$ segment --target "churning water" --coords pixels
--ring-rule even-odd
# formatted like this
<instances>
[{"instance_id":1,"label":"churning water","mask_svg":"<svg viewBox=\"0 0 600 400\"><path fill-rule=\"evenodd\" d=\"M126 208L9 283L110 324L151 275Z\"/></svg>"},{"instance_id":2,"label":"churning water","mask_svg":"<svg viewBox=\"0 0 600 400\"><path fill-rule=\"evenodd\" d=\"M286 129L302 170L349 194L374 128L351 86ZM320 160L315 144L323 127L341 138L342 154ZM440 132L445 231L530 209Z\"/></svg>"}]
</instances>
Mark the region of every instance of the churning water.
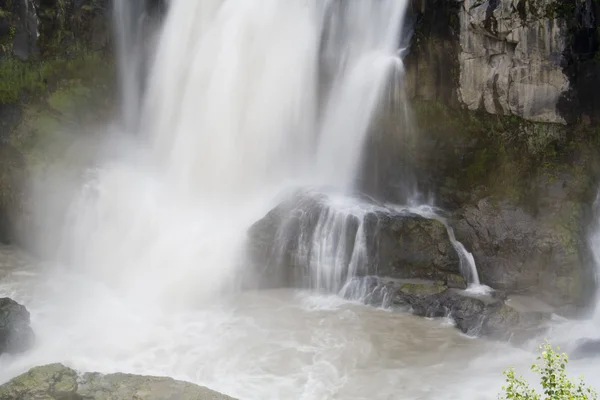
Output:
<instances>
[{"instance_id":1,"label":"churning water","mask_svg":"<svg viewBox=\"0 0 600 400\"><path fill-rule=\"evenodd\" d=\"M28 306L38 338L36 348L22 356L0 358L0 382L36 365L61 361L82 370L117 371L171 376L207 386L242 399L495 399L505 366L528 364L533 355L528 350L471 339L459 334L448 321L432 321L346 301L335 295L352 279L352 263L338 264L343 249L329 241L346 227L342 222L365 213L344 200L360 169L363 146L384 93L403 79L403 67L398 50L408 0L349 1L323 0L173 0L148 68L147 84L142 91L140 74L143 56L128 47L139 45L140 30L134 6L143 2L116 1L116 22L133 24L119 27L124 130L137 135L108 144L120 150L89 172L82 188L71 202L64 227L55 227L50 242L58 236L57 267L22 261L11 249L2 249L0 292ZM278 193L297 186L323 187L340 195L322 219L314 245L316 258L307 261L313 271L310 287L329 290L331 295L289 290L236 292L240 270L245 264L243 249L247 228L274 206ZM477 283L475 266L466 254L465 274L470 282ZM577 369L593 371L593 364L579 364Z\"/></svg>"}]
</instances>

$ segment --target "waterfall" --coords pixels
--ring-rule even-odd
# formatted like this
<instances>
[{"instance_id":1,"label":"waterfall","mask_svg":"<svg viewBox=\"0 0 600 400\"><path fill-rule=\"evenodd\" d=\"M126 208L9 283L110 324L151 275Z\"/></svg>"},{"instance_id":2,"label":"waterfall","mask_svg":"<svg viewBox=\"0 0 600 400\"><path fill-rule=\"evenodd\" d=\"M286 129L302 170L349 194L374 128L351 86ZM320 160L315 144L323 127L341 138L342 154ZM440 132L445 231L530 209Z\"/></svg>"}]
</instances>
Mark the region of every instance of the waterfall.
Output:
<instances>
[{"instance_id":1,"label":"waterfall","mask_svg":"<svg viewBox=\"0 0 600 400\"><path fill-rule=\"evenodd\" d=\"M352 191L361 162L363 145L388 87L403 76L403 66L397 50L408 0L393 0L344 2L336 0L172 0L147 68L147 79L142 92L140 40L143 1L114 2L125 129L137 131L135 145L116 143L121 157L112 159L90 172L91 177L71 206L60 255L70 265L137 301L176 306L193 306L235 286L237 268L244 265L243 252L247 228L273 206L278 194L290 187L327 187L343 195ZM312 263L322 269L312 279L312 287L337 290L337 282L352 277L352 271L331 280L327 275L329 245ZM344 228L344 211L334 212L321 222L321 238L330 238Z\"/></svg>"},{"instance_id":2,"label":"waterfall","mask_svg":"<svg viewBox=\"0 0 600 400\"><path fill-rule=\"evenodd\" d=\"M403 64L397 53L407 1L362 1L347 5L338 3L341 9L338 14L334 14L324 42L324 57L333 61L326 69L333 71L333 80L323 116L320 139L318 144L316 161L319 183L335 187L344 191L353 189L366 136L373 118L379 110L382 100L382 94L393 82L392 78L403 80Z\"/></svg>"},{"instance_id":3,"label":"waterfall","mask_svg":"<svg viewBox=\"0 0 600 400\"><path fill-rule=\"evenodd\" d=\"M118 65L122 117L125 128L130 131L135 131L139 118L142 89L142 68L144 59L143 48L143 19L146 6L146 0L113 0L113 12L116 37L116 45Z\"/></svg>"}]
</instances>

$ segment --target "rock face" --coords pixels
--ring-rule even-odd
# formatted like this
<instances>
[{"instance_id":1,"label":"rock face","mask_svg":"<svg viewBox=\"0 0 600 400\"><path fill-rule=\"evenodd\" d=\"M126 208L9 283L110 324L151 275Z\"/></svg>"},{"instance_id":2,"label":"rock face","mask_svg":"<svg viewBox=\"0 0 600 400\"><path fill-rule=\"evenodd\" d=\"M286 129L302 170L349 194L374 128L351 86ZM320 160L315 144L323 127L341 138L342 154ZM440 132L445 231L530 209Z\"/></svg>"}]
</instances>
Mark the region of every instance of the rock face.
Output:
<instances>
[{"instance_id":1,"label":"rock face","mask_svg":"<svg viewBox=\"0 0 600 400\"><path fill-rule=\"evenodd\" d=\"M538 122L565 123L564 118L559 114L558 105L562 95L569 89L569 79L563 71L564 60L563 55L567 45L568 28L566 20L556 17L553 6L556 0L519 1L511 0L464 0L460 12L460 42L462 51L459 56L460 70L459 98L471 111L482 107L488 113L506 115L516 115L525 119Z\"/></svg>"},{"instance_id":2,"label":"rock face","mask_svg":"<svg viewBox=\"0 0 600 400\"><path fill-rule=\"evenodd\" d=\"M461 0L452 1L434 0L414 0L412 9L415 17L415 31L410 55L407 59L410 95L421 100L436 100L452 106L462 106L492 114L517 116L529 121L555 124L576 123L583 116L597 122L598 94L592 88L599 84L597 73L600 67L596 54L600 47L600 36L597 32L598 6L591 0L575 2L564 0Z\"/></svg>"},{"instance_id":3,"label":"rock face","mask_svg":"<svg viewBox=\"0 0 600 400\"><path fill-rule=\"evenodd\" d=\"M50 0L46 1L32 0L15 0L7 3L0 16L0 53L8 53L22 60L38 59L50 55L60 47L67 48L75 41L89 43L91 49L98 50L106 46L110 38L110 30L106 22L111 2L104 0Z\"/></svg>"},{"instance_id":4,"label":"rock face","mask_svg":"<svg viewBox=\"0 0 600 400\"><path fill-rule=\"evenodd\" d=\"M418 192L430 195L439 206L451 212L457 237L474 256L483 283L502 290L529 293L559 308L581 308L589 305L595 281L588 240L600 174L597 136L599 108L600 38L598 27L600 9L594 1L498 0L414 0L412 4L414 32L410 53L406 59L408 93L411 98L418 134L411 150L411 157L388 163L394 171L411 170ZM390 159L389 145L380 145L370 159ZM383 186L393 189L401 185L402 178L391 177ZM399 201L389 192L383 191L385 201Z\"/></svg>"},{"instance_id":5,"label":"rock face","mask_svg":"<svg viewBox=\"0 0 600 400\"><path fill-rule=\"evenodd\" d=\"M441 222L406 212L397 212L366 202L357 202L353 207L355 211L328 206L329 198L324 195L294 195L277 207L250 228L248 250L256 270L262 271L260 282L269 287L299 285L336 290L340 287L322 287L312 279L319 275L326 275L331 272L333 280L344 280L349 268L353 269L356 276L373 275L405 279L429 279L455 282L460 286L461 276L459 257L449 239L447 229ZM335 256L333 261L327 256Z\"/></svg>"},{"instance_id":6,"label":"rock face","mask_svg":"<svg viewBox=\"0 0 600 400\"><path fill-rule=\"evenodd\" d=\"M118 374L104 375L96 373L87 373L80 376L75 371L60 364L53 364L48 366L37 367L5 384L0 387L0 398L7 400L30 400L37 399L60 400L68 399L77 400L128 400L132 399L147 400L162 400L166 399L189 400L233 400L232 398L190 383L174 380L170 378L141 376L124 374Z\"/></svg>"},{"instance_id":7,"label":"rock face","mask_svg":"<svg viewBox=\"0 0 600 400\"><path fill-rule=\"evenodd\" d=\"M13 354L23 352L27 350L33 345L34 335L30 325L30 315L26 308L9 298L0 298L0 354L5 353Z\"/></svg>"},{"instance_id":8,"label":"rock face","mask_svg":"<svg viewBox=\"0 0 600 400\"><path fill-rule=\"evenodd\" d=\"M571 204L565 200L559 203L563 210L552 210L550 204L535 217L520 208L506 202L494 204L490 199L483 199L475 206L466 207L460 214L460 218L457 224L457 237L473 251L482 281L496 289L527 292L554 306L573 305L584 305L586 299L593 291L593 276L590 272L592 263L591 258L586 258L585 248L580 246L585 237L585 233L581 223L584 217L578 204Z\"/></svg>"}]
</instances>

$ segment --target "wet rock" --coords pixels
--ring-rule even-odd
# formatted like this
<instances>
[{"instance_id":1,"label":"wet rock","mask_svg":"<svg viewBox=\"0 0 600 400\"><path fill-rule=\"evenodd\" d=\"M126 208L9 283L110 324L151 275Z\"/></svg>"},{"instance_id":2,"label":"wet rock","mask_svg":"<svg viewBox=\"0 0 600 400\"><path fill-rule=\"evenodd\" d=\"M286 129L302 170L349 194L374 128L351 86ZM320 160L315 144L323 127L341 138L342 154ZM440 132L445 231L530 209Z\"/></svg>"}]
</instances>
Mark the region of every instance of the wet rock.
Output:
<instances>
[{"instance_id":1,"label":"wet rock","mask_svg":"<svg viewBox=\"0 0 600 400\"><path fill-rule=\"evenodd\" d=\"M61 400L69 399L120 400L138 399L143 400L160 400L167 399L190 400L233 400L232 398L202 387L190 383L174 380L170 378L142 376L125 374L116 374L104 375L96 373L87 373L81 376L75 371L60 364L54 364L34 368L22 375L17 377L0 387L0 398L7 400L36 399Z\"/></svg>"},{"instance_id":2,"label":"wet rock","mask_svg":"<svg viewBox=\"0 0 600 400\"><path fill-rule=\"evenodd\" d=\"M498 289L514 293L525 293L533 295L555 307L570 305L581 307L585 304L593 288L593 280L583 226L584 213L579 204L568 200L568 186L562 189L563 198L549 197L547 205L538 210L538 215L534 216L521 206L516 206L507 201L495 202L491 199L484 199L478 202L476 206L467 206L459 215L455 228L456 236L474 256L482 283Z\"/></svg>"},{"instance_id":3,"label":"wet rock","mask_svg":"<svg viewBox=\"0 0 600 400\"><path fill-rule=\"evenodd\" d=\"M290 196L272 210L263 218L252 225L248 231L248 244L247 249L253 268L249 269L247 276L243 278L245 286L253 286L257 285L263 288L275 288L292 286L294 282L294 270L296 266L299 250L300 238L304 232L314 230L319 218L322 208L321 202L325 199L321 196L304 196L299 194Z\"/></svg>"},{"instance_id":4,"label":"wet rock","mask_svg":"<svg viewBox=\"0 0 600 400\"><path fill-rule=\"evenodd\" d=\"M464 278L460 275L452 274L448 274L446 278L446 284L449 288L460 289L465 289L467 288L467 284Z\"/></svg>"},{"instance_id":5,"label":"wet rock","mask_svg":"<svg viewBox=\"0 0 600 400\"><path fill-rule=\"evenodd\" d=\"M587 339L582 339L577 342L575 349L571 351L571 357L574 359L579 359L596 357L600 356L600 339L596 339L586 338Z\"/></svg>"},{"instance_id":6,"label":"wet rock","mask_svg":"<svg viewBox=\"0 0 600 400\"><path fill-rule=\"evenodd\" d=\"M336 280L345 280L351 267L353 276L377 276L396 279L422 279L448 281L460 286L456 276L460 276L460 260L448 236L447 229L441 222L406 212L398 212L360 199L350 206L332 205L330 198L322 193L295 195L282 203L250 228L248 235L248 253L254 267L250 271L259 273L261 286L276 287L297 285L337 290L341 287L319 286L323 281L327 285ZM318 276L324 279L315 283Z\"/></svg>"},{"instance_id":7,"label":"wet rock","mask_svg":"<svg viewBox=\"0 0 600 400\"><path fill-rule=\"evenodd\" d=\"M399 306L408 306L414 315L434 318L445 317L452 318L456 324L456 327L464 333L475 336L482 336L500 339L506 339L530 337L539 332L550 315L537 312L520 312L498 299L491 296L478 296L462 291L451 289L438 284L405 284L398 288L393 303Z\"/></svg>"},{"instance_id":8,"label":"wet rock","mask_svg":"<svg viewBox=\"0 0 600 400\"><path fill-rule=\"evenodd\" d=\"M527 339L540 334L546 329L545 324L550 320L550 314L546 313L533 311L523 312L509 306L505 303L495 303L494 306L490 307L486 313L481 328L480 335L501 339L510 339L514 341L519 341Z\"/></svg>"},{"instance_id":9,"label":"wet rock","mask_svg":"<svg viewBox=\"0 0 600 400\"><path fill-rule=\"evenodd\" d=\"M9 298L0 298L0 354L5 353L14 354L26 351L33 345L34 339L34 335L30 325L30 315L26 308Z\"/></svg>"},{"instance_id":10,"label":"wet rock","mask_svg":"<svg viewBox=\"0 0 600 400\"><path fill-rule=\"evenodd\" d=\"M376 261L377 275L400 279L422 279L446 281L449 275L460 275L460 263L457 253L449 239L446 227L439 221L408 213L381 212L368 215L366 219L366 236L374 238L369 247L370 258Z\"/></svg>"}]
</instances>

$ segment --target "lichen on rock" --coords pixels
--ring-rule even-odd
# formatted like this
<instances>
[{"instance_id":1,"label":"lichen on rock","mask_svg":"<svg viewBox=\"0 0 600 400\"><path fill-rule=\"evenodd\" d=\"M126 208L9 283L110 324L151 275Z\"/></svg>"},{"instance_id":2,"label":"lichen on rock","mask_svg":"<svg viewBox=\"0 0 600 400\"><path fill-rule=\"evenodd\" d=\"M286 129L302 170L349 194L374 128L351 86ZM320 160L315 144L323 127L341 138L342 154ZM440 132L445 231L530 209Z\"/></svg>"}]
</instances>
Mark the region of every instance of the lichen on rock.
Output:
<instances>
[{"instance_id":1,"label":"lichen on rock","mask_svg":"<svg viewBox=\"0 0 600 400\"><path fill-rule=\"evenodd\" d=\"M170 378L132 375L128 374L116 374L104 375L97 373L87 373L80 375L76 371L61 364L52 364L34 368L8 382L0 387L0 398L4 400L31 400L36 399L59 400L153 400L175 399L182 400L235 400L230 397L190 383L174 380Z\"/></svg>"}]
</instances>

